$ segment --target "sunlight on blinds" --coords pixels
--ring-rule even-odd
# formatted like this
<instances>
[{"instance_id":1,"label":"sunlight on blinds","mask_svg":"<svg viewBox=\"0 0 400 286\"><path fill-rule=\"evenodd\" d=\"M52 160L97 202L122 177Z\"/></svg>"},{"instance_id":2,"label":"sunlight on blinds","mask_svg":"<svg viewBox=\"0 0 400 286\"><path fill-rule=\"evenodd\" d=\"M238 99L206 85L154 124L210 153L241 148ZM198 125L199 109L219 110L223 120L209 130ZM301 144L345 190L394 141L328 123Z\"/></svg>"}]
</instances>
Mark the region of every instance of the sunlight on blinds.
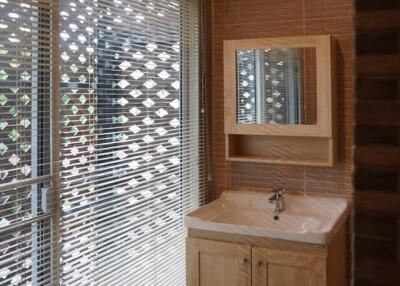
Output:
<instances>
[{"instance_id":1,"label":"sunlight on blinds","mask_svg":"<svg viewBox=\"0 0 400 286\"><path fill-rule=\"evenodd\" d=\"M152 1L142 0L0 0L0 277L0 285L104 285L185 285L185 243L186 232L183 222L184 214L202 204L204 200L204 167L203 109L199 86L200 53L199 44L199 4L197 0Z\"/></svg>"},{"instance_id":2,"label":"sunlight on blinds","mask_svg":"<svg viewBox=\"0 0 400 286\"><path fill-rule=\"evenodd\" d=\"M0 285L39 285L47 285L51 282L50 267L51 237L51 214L54 210L47 197L51 191L50 177L51 161L50 157L51 121L50 97L51 53L51 4L47 1L20 1L0 0Z\"/></svg>"},{"instance_id":3,"label":"sunlight on blinds","mask_svg":"<svg viewBox=\"0 0 400 286\"><path fill-rule=\"evenodd\" d=\"M198 9L195 1L135 1L131 0L111 1L61 1L60 53L61 59L61 164L61 201L62 265L61 281L65 285L185 285L185 259L183 214L201 204L202 182L201 156L202 145L199 91Z\"/></svg>"}]
</instances>

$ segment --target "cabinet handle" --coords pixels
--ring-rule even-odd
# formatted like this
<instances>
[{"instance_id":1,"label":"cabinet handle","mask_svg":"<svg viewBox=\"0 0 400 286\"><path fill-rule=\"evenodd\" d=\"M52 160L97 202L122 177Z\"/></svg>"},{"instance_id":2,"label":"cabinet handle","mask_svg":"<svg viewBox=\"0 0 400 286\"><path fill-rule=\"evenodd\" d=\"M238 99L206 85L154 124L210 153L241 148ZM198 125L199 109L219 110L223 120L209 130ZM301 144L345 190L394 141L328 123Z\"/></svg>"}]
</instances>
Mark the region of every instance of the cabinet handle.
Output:
<instances>
[{"instance_id":1,"label":"cabinet handle","mask_svg":"<svg viewBox=\"0 0 400 286\"><path fill-rule=\"evenodd\" d=\"M262 260L261 262L260 260L257 264L258 267L261 267L263 264Z\"/></svg>"},{"instance_id":2,"label":"cabinet handle","mask_svg":"<svg viewBox=\"0 0 400 286\"><path fill-rule=\"evenodd\" d=\"M245 258L241 260L241 264L243 265L247 263L248 262L247 258Z\"/></svg>"}]
</instances>

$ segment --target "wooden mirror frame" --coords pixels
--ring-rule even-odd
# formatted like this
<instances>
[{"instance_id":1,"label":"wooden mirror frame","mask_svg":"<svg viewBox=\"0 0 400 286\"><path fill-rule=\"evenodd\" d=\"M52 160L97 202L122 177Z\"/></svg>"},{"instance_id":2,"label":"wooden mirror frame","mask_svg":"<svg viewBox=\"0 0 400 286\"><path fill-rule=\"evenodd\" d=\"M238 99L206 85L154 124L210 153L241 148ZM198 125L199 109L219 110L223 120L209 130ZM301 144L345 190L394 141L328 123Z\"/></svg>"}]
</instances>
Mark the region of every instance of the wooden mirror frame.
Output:
<instances>
[{"instance_id":1,"label":"wooden mirror frame","mask_svg":"<svg viewBox=\"0 0 400 286\"><path fill-rule=\"evenodd\" d=\"M317 36L303 36L289 37L228 40L224 40L224 99L225 107L224 111L225 127L225 134L258 135L283 136L324 137L332 137L334 132L335 105L334 74L333 68L334 58L334 39L329 35L319 35ZM236 58L237 50L256 49L264 49L267 48L316 48L317 108L317 121L315 125L296 125L290 124L286 125L260 124L241 124L237 122L237 85Z\"/></svg>"}]
</instances>

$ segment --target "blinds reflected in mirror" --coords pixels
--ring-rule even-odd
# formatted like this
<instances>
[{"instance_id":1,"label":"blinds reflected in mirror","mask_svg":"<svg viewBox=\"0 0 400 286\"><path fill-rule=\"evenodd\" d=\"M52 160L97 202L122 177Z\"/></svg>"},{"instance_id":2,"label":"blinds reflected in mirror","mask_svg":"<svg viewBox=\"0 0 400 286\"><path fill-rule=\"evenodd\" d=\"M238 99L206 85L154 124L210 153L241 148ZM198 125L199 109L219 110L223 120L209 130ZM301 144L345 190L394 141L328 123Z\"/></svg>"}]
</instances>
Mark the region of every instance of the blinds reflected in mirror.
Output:
<instances>
[{"instance_id":1,"label":"blinds reflected in mirror","mask_svg":"<svg viewBox=\"0 0 400 286\"><path fill-rule=\"evenodd\" d=\"M316 52L315 48L292 48L288 49L278 48L267 48L263 49L237 50L237 122L243 124L316 124Z\"/></svg>"}]
</instances>

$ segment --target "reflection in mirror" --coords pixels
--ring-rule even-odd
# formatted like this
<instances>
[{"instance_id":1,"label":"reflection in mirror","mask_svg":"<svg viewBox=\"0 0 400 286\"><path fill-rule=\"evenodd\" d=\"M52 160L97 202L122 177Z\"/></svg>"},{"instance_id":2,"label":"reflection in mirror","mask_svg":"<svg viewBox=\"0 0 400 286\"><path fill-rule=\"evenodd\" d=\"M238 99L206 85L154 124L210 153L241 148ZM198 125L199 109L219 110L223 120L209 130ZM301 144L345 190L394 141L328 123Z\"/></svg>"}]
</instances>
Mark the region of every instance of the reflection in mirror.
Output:
<instances>
[{"instance_id":1,"label":"reflection in mirror","mask_svg":"<svg viewBox=\"0 0 400 286\"><path fill-rule=\"evenodd\" d=\"M237 120L239 124L293 124L312 125L316 124L317 116L316 68L316 48L292 48L288 49L274 48L267 48L263 49L237 50Z\"/></svg>"}]
</instances>

